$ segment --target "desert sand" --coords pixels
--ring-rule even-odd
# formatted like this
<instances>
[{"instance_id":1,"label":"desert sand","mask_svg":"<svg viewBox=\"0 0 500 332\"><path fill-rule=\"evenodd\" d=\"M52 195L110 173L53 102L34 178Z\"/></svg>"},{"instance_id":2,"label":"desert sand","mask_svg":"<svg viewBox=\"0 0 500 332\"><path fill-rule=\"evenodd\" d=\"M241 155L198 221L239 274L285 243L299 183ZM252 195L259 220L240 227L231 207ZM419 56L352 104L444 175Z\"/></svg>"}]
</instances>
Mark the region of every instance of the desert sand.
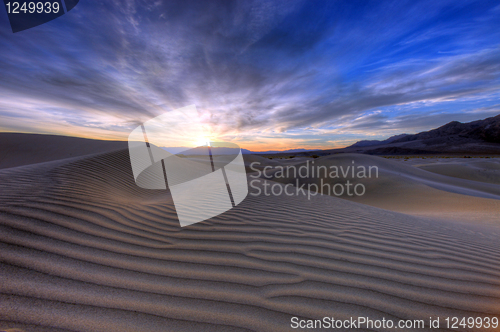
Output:
<instances>
[{"instance_id":1,"label":"desert sand","mask_svg":"<svg viewBox=\"0 0 500 332\"><path fill-rule=\"evenodd\" d=\"M341 198L364 204L411 215L456 221L480 223L500 227L500 158L474 158L466 159L462 158L448 159L429 158L396 159L385 159L380 157L360 154L337 154L316 159L306 158L298 158L298 160L287 160L287 164L293 162L296 168L306 165L311 169L312 167L337 165L346 168L351 165L368 167L373 166L378 167L379 177L359 181L351 176L345 177L354 183L361 182L366 186L366 193L360 197L355 196L351 197L344 194ZM315 183L320 186L320 177L300 178L298 183ZM296 178L272 178L282 183L296 183ZM323 183L342 183L346 181L342 177L338 179L323 179ZM270 166L276 167L280 160L272 159Z\"/></svg>"},{"instance_id":2,"label":"desert sand","mask_svg":"<svg viewBox=\"0 0 500 332\"><path fill-rule=\"evenodd\" d=\"M25 164L0 170L0 298L0 330L15 329L22 331L289 331L291 317L314 319L326 316L341 319L363 316L373 319L428 319L432 317L500 317L500 229L498 224L500 184L457 178L398 161L363 155L342 155L317 158L314 163L328 165L355 162L378 165L381 177L366 182L367 195L351 200L327 195L305 196L248 196L241 204L217 217L183 228L179 227L171 195L166 190L146 190L135 186L127 149L80 156L37 163L21 151L10 152L12 160L23 160ZM300 164L312 159L278 160L247 155L247 164L258 160L263 165Z\"/></svg>"},{"instance_id":3,"label":"desert sand","mask_svg":"<svg viewBox=\"0 0 500 332\"><path fill-rule=\"evenodd\" d=\"M14 133L0 133L0 169L45 162L62 159L98 153L102 153L127 148L127 142L119 141L106 141L64 136L51 135Z\"/></svg>"}]
</instances>

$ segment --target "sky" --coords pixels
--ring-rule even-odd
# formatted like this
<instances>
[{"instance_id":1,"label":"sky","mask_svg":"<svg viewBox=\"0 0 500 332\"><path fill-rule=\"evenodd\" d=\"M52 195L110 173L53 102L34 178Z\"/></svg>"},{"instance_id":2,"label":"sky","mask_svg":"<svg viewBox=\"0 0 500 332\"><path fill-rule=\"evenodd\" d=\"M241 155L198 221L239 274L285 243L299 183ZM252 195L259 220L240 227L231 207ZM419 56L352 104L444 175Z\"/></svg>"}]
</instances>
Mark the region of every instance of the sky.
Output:
<instances>
[{"instance_id":1,"label":"sky","mask_svg":"<svg viewBox=\"0 0 500 332\"><path fill-rule=\"evenodd\" d=\"M334 148L346 146L363 139L383 139L400 133L414 133L438 127L452 121L468 122L500 114L500 1L494 1L351 1L282 0L278 1L184 1L82 0L72 11L50 22L15 34L11 32L5 8L0 9L0 131L53 134L112 140L126 140L131 131L145 121L188 105L196 105L200 119L209 126L213 139L236 143L244 148L256 151L298 148Z\"/></svg>"}]
</instances>

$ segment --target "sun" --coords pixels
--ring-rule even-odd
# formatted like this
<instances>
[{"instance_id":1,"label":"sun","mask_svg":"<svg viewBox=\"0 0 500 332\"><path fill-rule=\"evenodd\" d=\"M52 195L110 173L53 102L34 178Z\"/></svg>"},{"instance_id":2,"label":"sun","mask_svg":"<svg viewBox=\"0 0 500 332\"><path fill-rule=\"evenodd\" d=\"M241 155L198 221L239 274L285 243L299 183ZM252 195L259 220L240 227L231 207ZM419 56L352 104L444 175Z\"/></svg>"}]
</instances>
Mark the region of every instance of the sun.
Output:
<instances>
[{"instance_id":1,"label":"sun","mask_svg":"<svg viewBox=\"0 0 500 332\"><path fill-rule=\"evenodd\" d=\"M192 143L195 147L204 146L209 146L210 144L210 142L214 142L215 141L214 138L208 135L202 135L204 134L200 135L194 135L191 141L191 145Z\"/></svg>"},{"instance_id":2,"label":"sun","mask_svg":"<svg viewBox=\"0 0 500 332\"><path fill-rule=\"evenodd\" d=\"M195 142L194 140L194 144L196 147L203 146L207 146L209 143L209 139L204 137L199 139L198 138Z\"/></svg>"}]
</instances>

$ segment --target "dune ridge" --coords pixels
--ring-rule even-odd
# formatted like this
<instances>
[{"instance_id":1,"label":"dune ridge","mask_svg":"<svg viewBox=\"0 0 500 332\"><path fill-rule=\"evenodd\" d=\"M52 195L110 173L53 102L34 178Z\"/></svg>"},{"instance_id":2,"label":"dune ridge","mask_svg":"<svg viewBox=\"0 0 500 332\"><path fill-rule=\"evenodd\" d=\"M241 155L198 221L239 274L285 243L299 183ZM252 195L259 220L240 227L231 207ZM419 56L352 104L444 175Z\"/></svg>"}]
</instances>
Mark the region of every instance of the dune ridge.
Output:
<instances>
[{"instance_id":1,"label":"dune ridge","mask_svg":"<svg viewBox=\"0 0 500 332\"><path fill-rule=\"evenodd\" d=\"M107 141L66 136L22 133L5 133L0 133L0 150L2 153L0 156L0 169L2 169L52 161L69 158L108 152L119 150L127 147L127 141Z\"/></svg>"},{"instance_id":2,"label":"dune ridge","mask_svg":"<svg viewBox=\"0 0 500 332\"><path fill-rule=\"evenodd\" d=\"M300 196L250 196L235 208L215 218L184 228L179 228L172 199L168 191L141 189L134 184L127 149L112 152L0 170L0 313L0 328L17 328L32 331L290 331L290 317L348 319L352 316L367 316L373 319L425 319L437 316L497 316L500 312L500 233L498 228L475 224L460 224L410 216L328 196L315 196L310 201Z\"/></svg>"}]
</instances>

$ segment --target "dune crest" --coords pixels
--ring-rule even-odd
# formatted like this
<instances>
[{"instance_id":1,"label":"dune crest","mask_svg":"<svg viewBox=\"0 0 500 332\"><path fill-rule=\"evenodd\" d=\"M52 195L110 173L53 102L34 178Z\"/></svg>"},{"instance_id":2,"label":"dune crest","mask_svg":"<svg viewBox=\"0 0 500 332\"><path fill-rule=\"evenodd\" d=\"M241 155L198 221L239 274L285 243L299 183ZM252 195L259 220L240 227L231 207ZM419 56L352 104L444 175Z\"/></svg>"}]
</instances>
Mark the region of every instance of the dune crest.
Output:
<instances>
[{"instance_id":1,"label":"dune crest","mask_svg":"<svg viewBox=\"0 0 500 332\"><path fill-rule=\"evenodd\" d=\"M491 316L500 313L500 250L498 229L477 225L460 225L417 218L327 196L318 196L309 201L301 197L273 196L248 197L237 207L215 218L184 228L179 227L169 191L144 190L134 184L126 149L114 152L4 170L0 170L0 227L1 245L0 294L1 327L40 331L289 331L291 318L295 316L308 318L365 316L375 319L427 319L431 316Z\"/></svg>"}]
</instances>

